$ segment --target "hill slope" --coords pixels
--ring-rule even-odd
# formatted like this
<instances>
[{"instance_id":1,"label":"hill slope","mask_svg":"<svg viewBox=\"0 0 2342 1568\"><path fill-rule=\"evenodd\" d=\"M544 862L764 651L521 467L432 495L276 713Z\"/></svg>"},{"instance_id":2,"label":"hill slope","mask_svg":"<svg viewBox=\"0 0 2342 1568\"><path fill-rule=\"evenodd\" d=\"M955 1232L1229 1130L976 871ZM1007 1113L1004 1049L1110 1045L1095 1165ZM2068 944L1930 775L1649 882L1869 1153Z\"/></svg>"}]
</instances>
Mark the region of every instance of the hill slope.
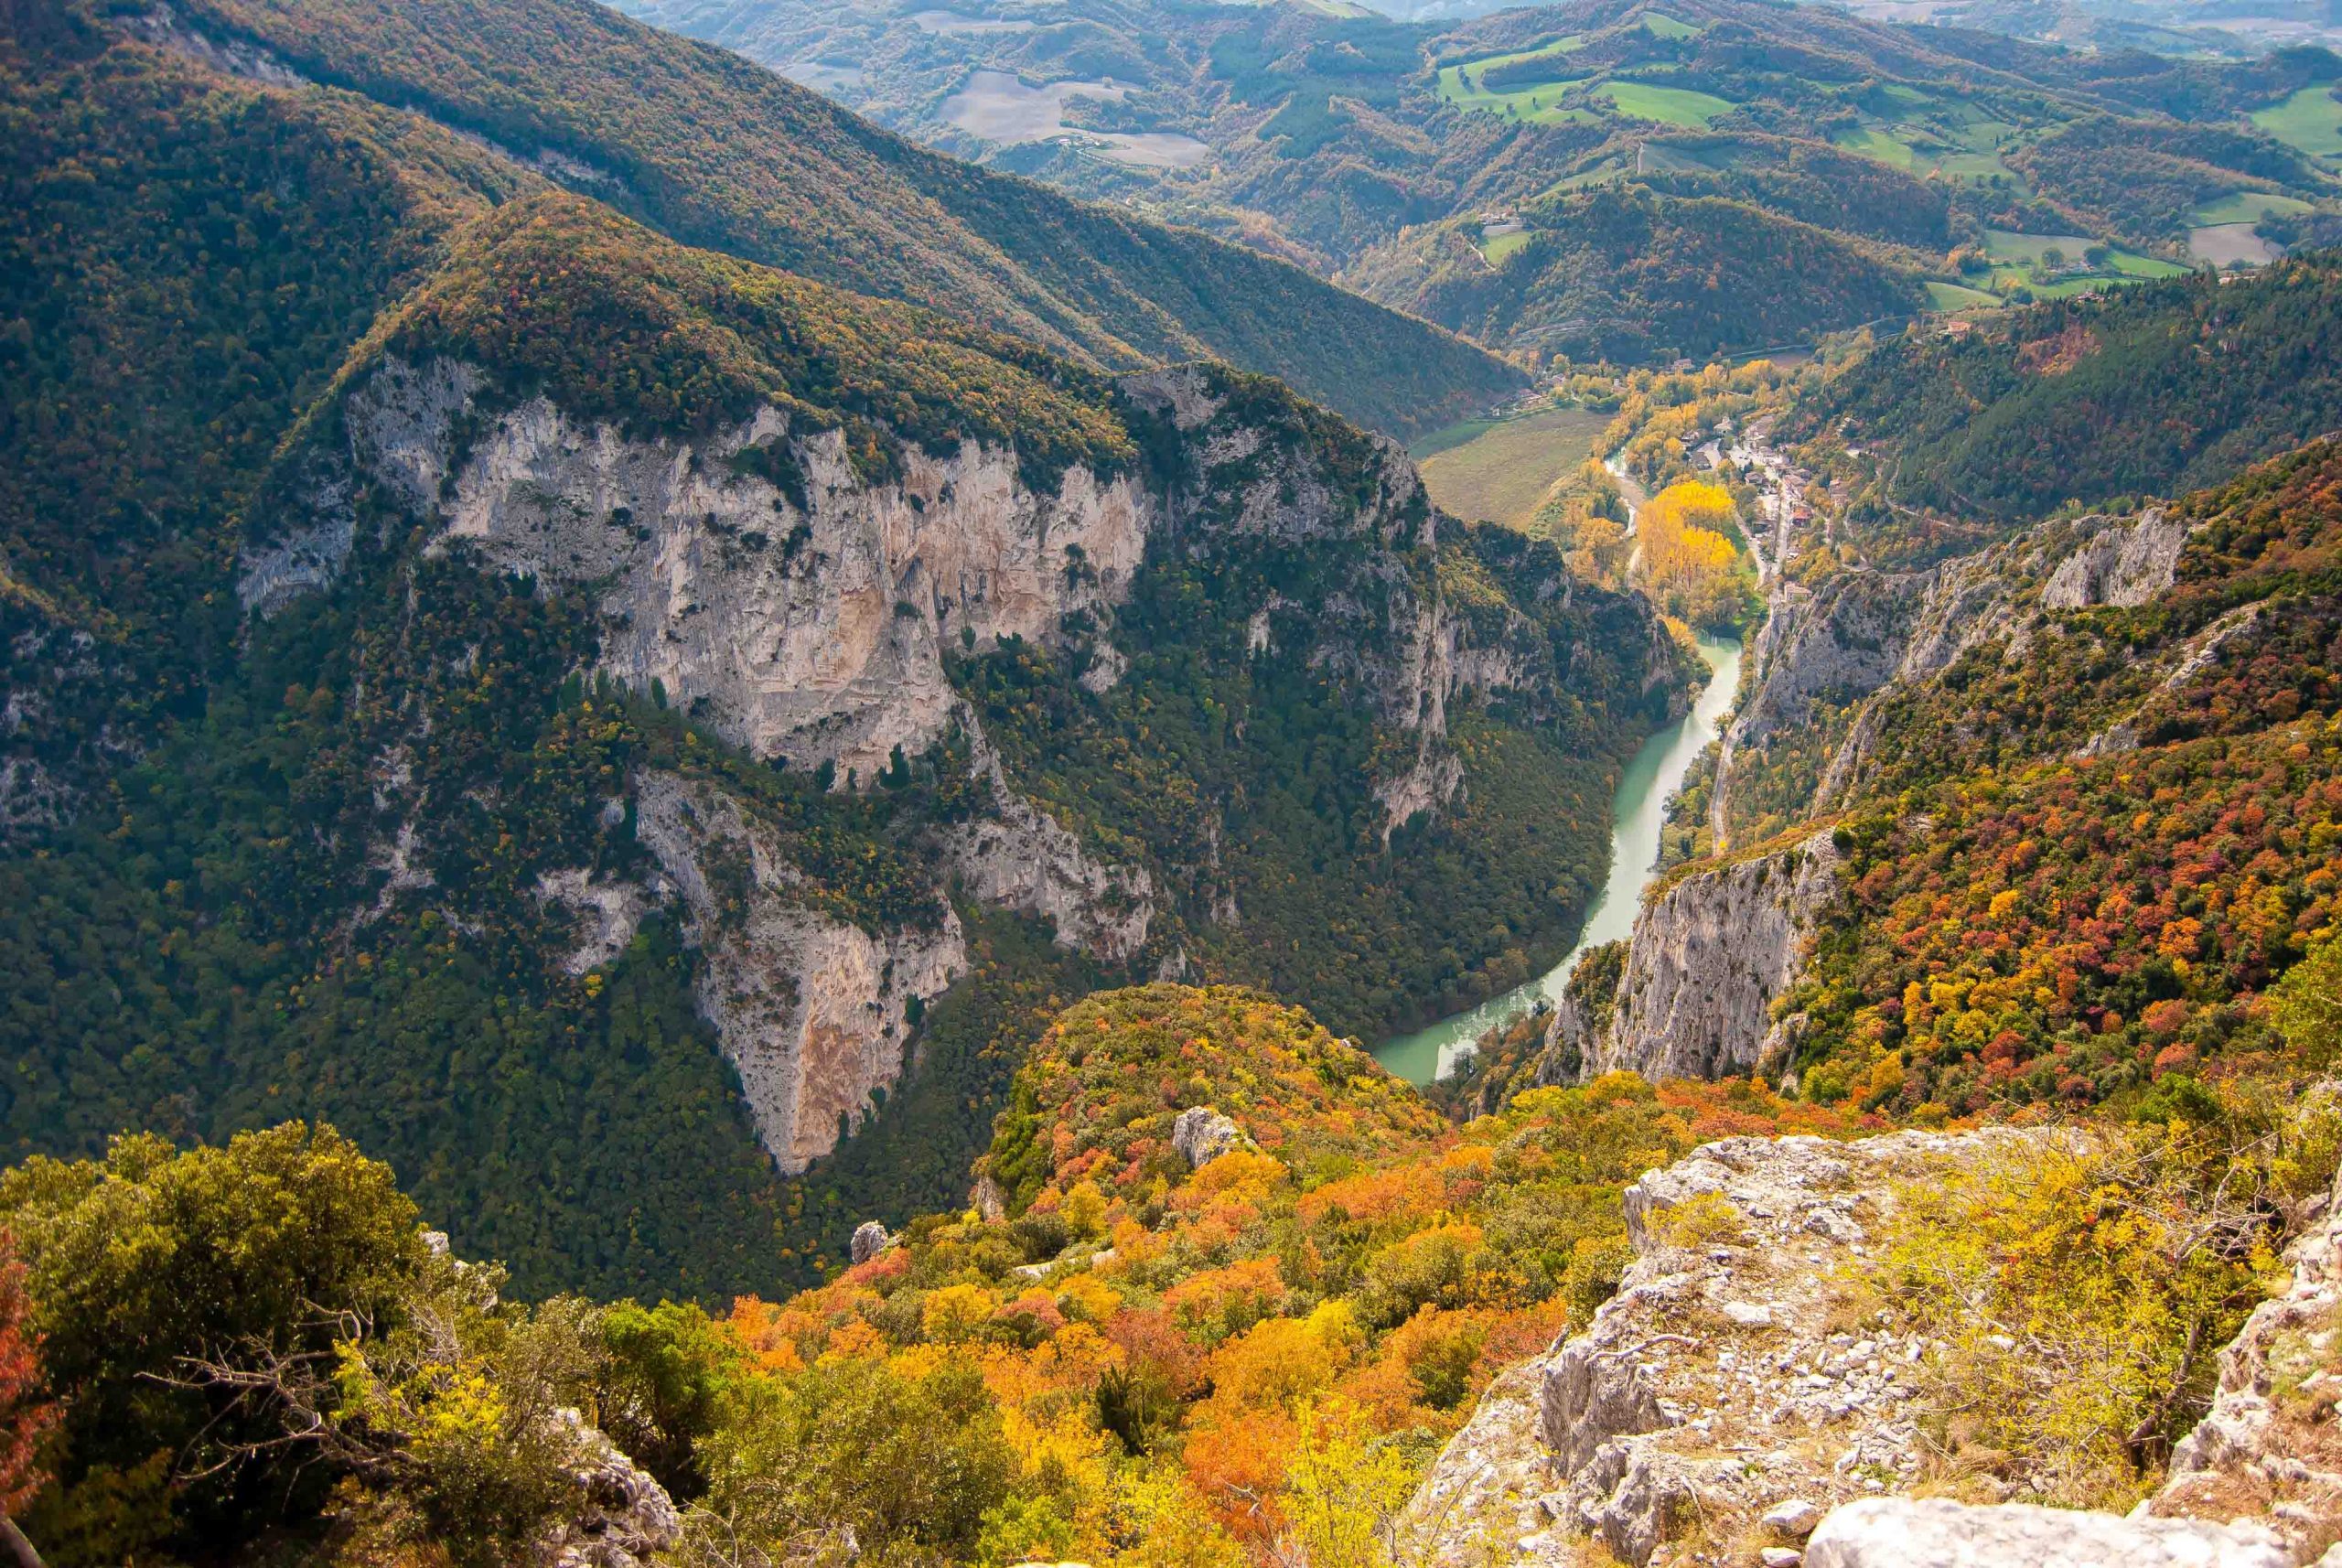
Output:
<instances>
[{"instance_id":1,"label":"hill slope","mask_svg":"<svg viewBox=\"0 0 2342 1568\"><path fill-rule=\"evenodd\" d=\"M865 294L904 298L1011 332L1106 370L1210 355L1281 378L1368 424L1398 432L1435 426L1513 385L1512 371L1476 349L1360 301L1259 254L1089 205L925 151L737 57L638 25L586 0L424 5L414 0L195 0L180 13L197 29L260 45L291 68L510 147L554 177L688 243L715 248Z\"/></svg>"},{"instance_id":2,"label":"hill slope","mask_svg":"<svg viewBox=\"0 0 2342 1568\"><path fill-rule=\"evenodd\" d=\"M2174 279L2104 298L2051 302L1957 336L1915 333L1884 343L1802 401L1783 428L1789 438L1817 437L1812 455L1832 464L1855 498L1848 508L1868 550L1884 560L1936 551L2076 502L2094 506L2125 496L2168 494L2224 479L2251 463L2342 425L2342 263L2330 252L2312 252L2240 280ZM1845 458L1843 445L1863 448L1862 459ZM1897 508L1927 513L1924 525Z\"/></svg>"},{"instance_id":3,"label":"hill slope","mask_svg":"<svg viewBox=\"0 0 2342 1568\"><path fill-rule=\"evenodd\" d=\"M41 786L0 856L8 1147L88 1152L126 1124L214 1137L298 1107L364 1135L465 1235L529 1283L710 1295L804 1279L853 1219L950 1203L1036 1016L1106 980L1168 968L1282 985L1364 1028L1468 1002L1565 949L1600 876L1611 772L1681 690L1681 658L1639 601L1562 586L1552 552L1437 516L1399 450L1267 380L1209 365L1114 378L1002 333L678 244L420 120L333 89L239 81L62 11L9 57L6 87L45 132L22 143L7 343L41 345L9 420L11 779ZM226 372L139 377L100 347ZM877 1112L879 1127L805 1183L777 1177L822 1157Z\"/></svg>"},{"instance_id":4,"label":"hill slope","mask_svg":"<svg viewBox=\"0 0 2342 1568\"><path fill-rule=\"evenodd\" d=\"M1433 315L1518 349L1552 344L1553 320L1616 327L1577 338L1623 354L1692 346L1668 295L1735 287L1715 341L1756 347L1921 307L1920 281L1964 288L1945 300L2112 287L2214 258L2295 243L2334 221L2341 192L2330 160L2266 132L2254 117L2342 74L2324 50L2290 50L2251 65L2080 54L1945 27L1886 25L1825 9L1723 0L1592 0L1416 25L1297 5L1210 6L1169 0L1077 0L1044 8L1004 2L924 11L866 0L747 0L725 5L633 0L624 8L790 72L905 134L1080 191L1161 210L1308 265L1404 309L1442 306L1470 280L1528 296L1522 309ZM1681 207L1625 257L1518 276L1519 223L1571 195L1610 184L1745 204L1773 221L1761 227ZM1782 301L1767 332L1734 318L1751 302ZM1828 230L1828 244L1791 239L1784 222ZM1882 277L1899 303L1877 306Z\"/></svg>"}]
</instances>

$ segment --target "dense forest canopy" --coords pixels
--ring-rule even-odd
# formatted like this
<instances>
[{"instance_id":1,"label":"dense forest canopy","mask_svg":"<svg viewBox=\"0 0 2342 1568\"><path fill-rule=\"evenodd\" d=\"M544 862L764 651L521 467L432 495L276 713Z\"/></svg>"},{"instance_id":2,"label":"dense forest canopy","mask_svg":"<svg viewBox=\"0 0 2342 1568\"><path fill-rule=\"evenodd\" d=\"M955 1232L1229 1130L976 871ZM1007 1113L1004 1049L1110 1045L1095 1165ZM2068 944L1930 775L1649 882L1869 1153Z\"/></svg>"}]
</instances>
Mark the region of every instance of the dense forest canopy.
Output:
<instances>
[{"instance_id":1,"label":"dense forest canopy","mask_svg":"<svg viewBox=\"0 0 2342 1568\"><path fill-rule=\"evenodd\" d=\"M2342 425L2342 265L2332 252L2307 252L2244 278L2170 280L2100 297L2055 301L1954 335L1918 329L1882 343L1798 403L1785 432L1864 449L1848 470L1864 488L1850 514L1881 553L1940 553L2072 503L2096 507L2121 498L2174 494L2226 478L2249 464Z\"/></svg>"}]
</instances>

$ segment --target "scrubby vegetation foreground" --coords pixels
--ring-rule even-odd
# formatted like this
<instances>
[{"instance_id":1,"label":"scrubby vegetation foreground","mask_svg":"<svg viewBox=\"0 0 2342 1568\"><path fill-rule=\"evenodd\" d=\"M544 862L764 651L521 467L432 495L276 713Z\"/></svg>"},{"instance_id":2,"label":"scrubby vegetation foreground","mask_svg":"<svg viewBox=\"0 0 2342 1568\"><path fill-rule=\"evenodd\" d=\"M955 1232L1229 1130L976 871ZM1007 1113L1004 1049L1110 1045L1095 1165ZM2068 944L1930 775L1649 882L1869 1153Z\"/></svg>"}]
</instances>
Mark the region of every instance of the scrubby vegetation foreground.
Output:
<instances>
[{"instance_id":1,"label":"scrubby vegetation foreground","mask_svg":"<svg viewBox=\"0 0 2342 1568\"><path fill-rule=\"evenodd\" d=\"M0 1278L0 1503L57 1568L129 1562L462 1565L552 1560L587 1514L611 1529L610 1477L649 1474L680 1507L639 1550L688 1564L1025 1563L1384 1564L1411 1556L1399 1516L1422 1470L1494 1375L1585 1322L1630 1261L1620 1193L1633 1177L1718 1136L1799 1133L1857 1138L1882 1120L1778 1099L1751 1081L1649 1084L1626 1074L1529 1094L1460 1127L1305 1015L1249 991L1156 985L1094 995L1061 1014L1031 1049L965 1212L922 1218L821 1287L780 1303L741 1297L717 1316L694 1305L508 1300L499 1269L451 1259L385 1167L329 1129L293 1123L184 1151L151 1134L121 1138L102 1161L30 1160L0 1177L12 1259ZM1914 1295L1993 1353L1950 1359L1930 1386L1949 1422L1987 1392L2008 1430L1969 1436L2044 1447L2091 1501L2136 1493L2209 1395L2211 1347L2269 1290L2289 1214L2332 1178L2336 1141L2329 1099L2292 1092L2331 1064L2342 982L2334 942L2272 993L2265 1051L2251 1074L2174 1074L2096 1132L2085 1178L1948 1191L1887 1246L1876 1288ZM2088 1402L2028 1383L2010 1344L2103 1366Z\"/></svg>"}]
</instances>

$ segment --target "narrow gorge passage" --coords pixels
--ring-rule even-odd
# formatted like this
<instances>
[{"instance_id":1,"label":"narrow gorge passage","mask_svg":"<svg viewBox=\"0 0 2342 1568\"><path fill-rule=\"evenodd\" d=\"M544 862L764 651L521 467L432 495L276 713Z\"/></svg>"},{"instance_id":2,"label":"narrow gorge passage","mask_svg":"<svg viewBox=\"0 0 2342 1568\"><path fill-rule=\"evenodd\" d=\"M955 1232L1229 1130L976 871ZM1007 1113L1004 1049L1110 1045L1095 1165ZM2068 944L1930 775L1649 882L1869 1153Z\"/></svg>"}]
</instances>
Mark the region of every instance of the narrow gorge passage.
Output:
<instances>
[{"instance_id":1,"label":"narrow gorge passage","mask_svg":"<svg viewBox=\"0 0 2342 1568\"><path fill-rule=\"evenodd\" d=\"M1426 1028L1391 1039L1374 1048L1373 1055L1385 1069L1413 1083L1423 1085L1445 1072L1483 1035L1560 997L1570 972L1587 948L1629 936L1645 888L1656 875L1659 845L1668 803L1693 761L1719 734L1719 725L1737 690L1743 646L1739 639L1701 637L1697 648L1713 674L1686 715L1650 736L1624 769L1614 798L1611 864L1607 882L1590 909L1579 940L1562 961L1541 977Z\"/></svg>"}]
</instances>

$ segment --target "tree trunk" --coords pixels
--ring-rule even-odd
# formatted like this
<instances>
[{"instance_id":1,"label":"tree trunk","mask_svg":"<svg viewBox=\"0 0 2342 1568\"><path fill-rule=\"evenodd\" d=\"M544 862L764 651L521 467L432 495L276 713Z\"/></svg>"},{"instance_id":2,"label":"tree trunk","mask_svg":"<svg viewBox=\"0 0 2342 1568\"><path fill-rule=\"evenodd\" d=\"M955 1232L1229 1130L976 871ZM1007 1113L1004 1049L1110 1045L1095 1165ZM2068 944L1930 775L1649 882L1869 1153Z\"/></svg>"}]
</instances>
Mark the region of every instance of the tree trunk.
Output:
<instances>
[{"instance_id":1,"label":"tree trunk","mask_svg":"<svg viewBox=\"0 0 2342 1568\"><path fill-rule=\"evenodd\" d=\"M42 1558L14 1520L0 1514L0 1547L5 1547L16 1568L45 1568Z\"/></svg>"}]
</instances>

